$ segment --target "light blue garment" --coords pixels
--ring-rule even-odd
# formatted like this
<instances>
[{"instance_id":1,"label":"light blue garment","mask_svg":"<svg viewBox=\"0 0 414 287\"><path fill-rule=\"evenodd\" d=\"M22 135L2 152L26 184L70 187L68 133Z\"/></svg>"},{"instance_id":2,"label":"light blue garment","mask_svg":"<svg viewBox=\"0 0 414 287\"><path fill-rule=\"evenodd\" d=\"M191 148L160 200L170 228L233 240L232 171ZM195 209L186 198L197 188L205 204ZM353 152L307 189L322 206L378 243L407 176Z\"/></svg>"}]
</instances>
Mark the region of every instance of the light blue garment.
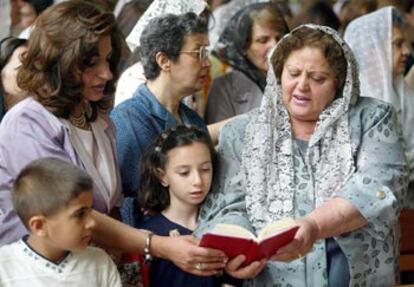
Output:
<instances>
[{"instance_id":1,"label":"light blue garment","mask_svg":"<svg viewBox=\"0 0 414 287\"><path fill-rule=\"evenodd\" d=\"M350 131L352 145L356 150L355 171L339 192L338 196L351 202L367 220L368 224L362 228L334 238L348 260L351 281L349 286L393 286L397 281L399 257L397 224L400 207L401 194L407 185L407 166L400 139L397 135L395 127L396 120L395 113L391 106L375 99L361 98L349 110ZM212 190L200 212L200 226L197 232L198 236L218 223L222 222L239 224L254 231L248 219L246 212L243 163L241 161L245 128L249 120L259 115L254 111L249 114L240 116L224 126L220 133L218 150L219 158L218 175L215 179ZM318 240L312 250L304 258L286 263L270 262L261 274L255 279L246 281L244 286L328 286L327 253L325 240ZM294 150L294 216L298 218L310 213L316 208L315 190L311 182L313 171L309 171L295 143Z\"/></svg>"},{"instance_id":2,"label":"light blue garment","mask_svg":"<svg viewBox=\"0 0 414 287\"><path fill-rule=\"evenodd\" d=\"M327 268L328 281L330 286L341 287L345 287L349 285L350 277L349 270L349 266L345 255L337 243L335 239L331 238L327 238L325 241L326 246ZM295 142L303 160L308 148L308 141L296 139Z\"/></svg>"},{"instance_id":3,"label":"light blue garment","mask_svg":"<svg viewBox=\"0 0 414 287\"><path fill-rule=\"evenodd\" d=\"M139 187L140 162L144 151L157 136L167 129L172 127L176 127L178 123L175 118L156 98L150 91L145 84L141 84L138 88L132 98L125 101L115 107L111 114L111 117L116 127L117 133L117 149L122 181L122 185L125 198L124 204L121 210L123 221L129 225L136 226L140 219L140 212L135 197ZM184 124L193 125L207 132L207 128L202 119L191 109L181 103L179 107L179 113Z\"/></svg>"}]
</instances>

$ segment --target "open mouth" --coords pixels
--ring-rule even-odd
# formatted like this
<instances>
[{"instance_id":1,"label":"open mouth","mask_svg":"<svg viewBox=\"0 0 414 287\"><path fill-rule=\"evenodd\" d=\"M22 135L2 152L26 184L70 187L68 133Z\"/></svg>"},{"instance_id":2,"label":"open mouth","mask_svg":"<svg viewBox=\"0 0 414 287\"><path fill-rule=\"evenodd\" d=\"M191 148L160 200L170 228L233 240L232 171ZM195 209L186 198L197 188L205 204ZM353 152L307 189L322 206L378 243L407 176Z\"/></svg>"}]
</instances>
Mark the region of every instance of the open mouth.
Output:
<instances>
[{"instance_id":1,"label":"open mouth","mask_svg":"<svg viewBox=\"0 0 414 287\"><path fill-rule=\"evenodd\" d=\"M99 85L93 86L93 89L98 92L101 93L103 93L105 89L106 85L104 83L103 85Z\"/></svg>"},{"instance_id":2,"label":"open mouth","mask_svg":"<svg viewBox=\"0 0 414 287\"><path fill-rule=\"evenodd\" d=\"M310 102L310 99L307 97L300 96L294 95L293 98L295 103L300 105L304 105Z\"/></svg>"}]
</instances>

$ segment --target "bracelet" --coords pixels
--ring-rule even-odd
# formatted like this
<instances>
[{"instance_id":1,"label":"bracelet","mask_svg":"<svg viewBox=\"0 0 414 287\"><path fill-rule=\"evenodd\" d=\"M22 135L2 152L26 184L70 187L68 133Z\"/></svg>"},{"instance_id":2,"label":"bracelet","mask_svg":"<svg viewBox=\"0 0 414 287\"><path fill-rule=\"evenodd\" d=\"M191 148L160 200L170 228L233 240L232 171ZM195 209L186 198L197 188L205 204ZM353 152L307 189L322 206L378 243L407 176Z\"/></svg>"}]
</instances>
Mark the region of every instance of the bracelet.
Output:
<instances>
[{"instance_id":1,"label":"bracelet","mask_svg":"<svg viewBox=\"0 0 414 287\"><path fill-rule=\"evenodd\" d=\"M152 261L153 257L151 254L150 250L151 246L152 238L154 234L153 232L148 232L145 240L144 255L144 259L146 263L148 263Z\"/></svg>"}]
</instances>

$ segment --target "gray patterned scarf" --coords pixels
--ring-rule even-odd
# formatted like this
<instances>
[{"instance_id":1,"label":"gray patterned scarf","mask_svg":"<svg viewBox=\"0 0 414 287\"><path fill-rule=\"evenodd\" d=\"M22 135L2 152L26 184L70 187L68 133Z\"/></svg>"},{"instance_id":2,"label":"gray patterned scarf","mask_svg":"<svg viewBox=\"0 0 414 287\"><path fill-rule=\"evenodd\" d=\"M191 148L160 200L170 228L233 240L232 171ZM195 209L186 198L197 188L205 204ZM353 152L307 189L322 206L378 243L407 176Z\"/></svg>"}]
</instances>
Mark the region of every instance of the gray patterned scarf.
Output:
<instances>
[{"instance_id":1,"label":"gray patterned scarf","mask_svg":"<svg viewBox=\"0 0 414 287\"><path fill-rule=\"evenodd\" d=\"M242 156L242 164L246 173L246 205L249 218L256 230L262 227L266 224L288 216L293 217L295 187L294 182L293 145L291 124L288 113L283 103L282 94L282 89L276 78L273 65L269 64L267 83L262 103L257 114L247 126L245 136L245 146ZM304 25L297 28L283 38L281 42L301 28L306 27L319 30L332 36L343 49L347 62L346 78L342 94L338 97L322 112L316 125L315 130L309 141L308 149L305 155L305 162L312 174L315 194L309 197L316 198L316 207L335 195L354 171L353 155L355 150L351 145L348 114L349 106L353 104L359 96L359 86L357 65L351 50L335 30L327 27L312 25ZM277 45L271 55L270 62L272 63L280 45Z\"/></svg>"}]
</instances>

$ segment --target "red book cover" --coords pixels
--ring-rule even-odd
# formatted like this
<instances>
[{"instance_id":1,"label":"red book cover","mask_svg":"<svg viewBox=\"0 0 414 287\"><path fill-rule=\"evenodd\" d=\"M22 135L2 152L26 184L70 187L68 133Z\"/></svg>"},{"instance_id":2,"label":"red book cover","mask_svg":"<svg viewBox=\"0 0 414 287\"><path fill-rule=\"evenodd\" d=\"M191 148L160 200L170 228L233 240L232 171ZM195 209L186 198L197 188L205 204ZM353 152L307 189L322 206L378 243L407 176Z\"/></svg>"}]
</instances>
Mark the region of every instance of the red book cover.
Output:
<instances>
[{"instance_id":1,"label":"red book cover","mask_svg":"<svg viewBox=\"0 0 414 287\"><path fill-rule=\"evenodd\" d=\"M272 256L282 247L292 241L299 227L294 224L290 226L285 226L276 230L270 230L268 229L266 234L257 238L247 230L241 231L245 234L240 234L239 231L244 228L236 225L237 232L238 234L229 234L233 231L227 232L229 231L214 230L203 235L201 239L200 246L223 250L230 259L238 255L243 254L247 257L243 265L244 267L254 261L259 260L265 257L269 259ZM219 230L223 225L230 226L226 224L220 224ZM235 228L231 225L231 229Z\"/></svg>"}]
</instances>

